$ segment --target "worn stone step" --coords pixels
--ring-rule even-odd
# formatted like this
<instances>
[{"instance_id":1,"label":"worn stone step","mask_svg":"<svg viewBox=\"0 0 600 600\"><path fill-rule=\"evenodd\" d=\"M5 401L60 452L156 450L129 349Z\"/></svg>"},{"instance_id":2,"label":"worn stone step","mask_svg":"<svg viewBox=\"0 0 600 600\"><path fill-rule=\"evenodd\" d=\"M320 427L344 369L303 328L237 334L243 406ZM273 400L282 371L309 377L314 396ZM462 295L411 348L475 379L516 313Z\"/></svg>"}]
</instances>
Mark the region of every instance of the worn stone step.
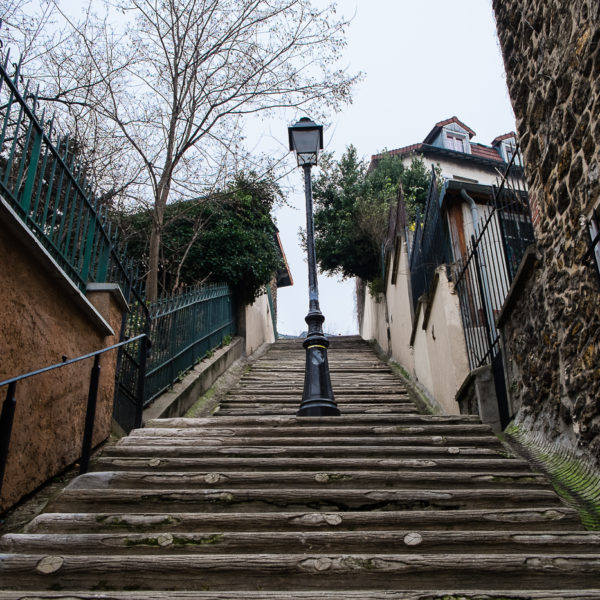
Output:
<instances>
[{"instance_id":1,"label":"worn stone step","mask_svg":"<svg viewBox=\"0 0 600 600\"><path fill-rule=\"evenodd\" d=\"M385 554L404 553L408 554L475 553L527 554L532 552L557 555L568 553L583 554L598 554L600 550L600 533L586 532L573 533L559 532L554 533L499 531L469 531L451 532L408 529L404 528L390 531L362 532L337 531L334 536L329 532L262 532L248 531L222 532L218 530L205 533L158 532L40 534L8 534L0 538L0 552L6 553L75 555L116 554L195 554L256 553L257 548L268 548L270 553L286 553L293 551L308 553L366 553Z\"/></svg>"},{"instance_id":2,"label":"worn stone step","mask_svg":"<svg viewBox=\"0 0 600 600\"><path fill-rule=\"evenodd\" d=\"M534 506L538 503L547 506L561 506L561 501L552 490L533 488L495 488L483 486L476 488L449 486L444 490L421 489L415 488L409 490L387 489L356 489L264 488L240 489L223 487L215 489L205 490L122 489L77 489L67 488L52 501L49 507L53 512L122 511L164 512L166 508L175 511L202 510L208 512L251 512L266 510L271 512L297 510L330 510L339 511L448 509L503 508L522 508Z\"/></svg>"},{"instance_id":3,"label":"worn stone step","mask_svg":"<svg viewBox=\"0 0 600 600\"><path fill-rule=\"evenodd\" d=\"M414 436L449 435L494 435L489 425L468 423L454 423L448 424L428 423L420 425L361 425L357 424L341 427L334 425L310 426L292 426L283 428L278 426L248 427L239 426L231 427L219 427L219 423L214 421L215 425L211 427L196 428L184 427L149 427L133 430L128 437L138 439L148 437L163 437L167 435L191 437L219 436L224 437L273 437L277 436L298 438L314 436L319 437L325 436L330 437L399 435L398 434Z\"/></svg>"},{"instance_id":4,"label":"worn stone step","mask_svg":"<svg viewBox=\"0 0 600 600\"><path fill-rule=\"evenodd\" d=\"M265 404L259 403L239 403L231 406L224 402L217 414L219 416L244 416L250 414L261 416L294 416L299 408L300 400L295 404L288 404L274 403L265 408ZM386 405L378 404L374 405L345 403L337 401L339 409L346 415L359 415L372 414L387 415L416 414L416 409L410 406Z\"/></svg>"},{"instance_id":5,"label":"worn stone step","mask_svg":"<svg viewBox=\"0 0 600 600\"><path fill-rule=\"evenodd\" d=\"M501 448L485 448L469 446L440 446L425 445L403 446L399 445L389 446L317 446L313 445L277 446L260 446L244 447L228 445L216 446L193 444L178 446L166 442L162 444L123 444L107 447L104 451L104 456L128 456L171 457L198 456L277 457L307 457L340 458L375 457L379 458L390 457L416 458L427 457L452 456L491 458L506 457L505 451Z\"/></svg>"},{"instance_id":6,"label":"worn stone step","mask_svg":"<svg viewBox=\"0 0 600 600\"><path fill-rule=\"evenodd\" d=\"M276 395L274 394L268 396L247 394L246 393L237 395L229 395L223 398L221 405L229 404L233 406L239 406L243 404L257 404L265 406L269 406L275 404L281 405L287 408L297 408L300 404L301 400L301 396L294 397L287 394ZM414 403L406 397L398 396L383 397L376 398L360 395L355 396L345 395L336 396L335 400L338 405L354 405L358 404L372 408L387 404L388 405L402 407L416 410Z\"/></svg>"},{"instance_id":7,"label":"worn stone step","mask_svg":"<svg viewBox=\"0 0 600 600\"><path fill-rule=\"evenodd\" d=\"M317 417L275 416L267 417L256 415L248 415L236 417L219 416L215 418L174 418L152 419L145 426L151 428L164 427L171 428L192 428L199 427L203 428L242 427L332 427L341 428L345 426L372 426L376 425L387 426L394 426L444 424L480 424L480 419L474 415L454 415L436 416L416 414L392 416L385 415L344 415L336 417Z\"/></svg>"},{"instance_id":8,"label":"worn stone step","mask_svg":"<svg viewBox=\"0 0 600 600\"><path fill-rule=\"evenodd\" d=\"M459 456L414 459L374 458L323 458L317 457L287 458L273 457L263 458L233 457L164 457L159 458L155 456L146 457L101 456L94 462L93 471L137 470L168 471L216 471L223 472L244 470L249 473L256 471L274 471L278 472L290 470L319 472L335 470L360 469L375 473L387 473L395 469L404 470L410 469L419 470L429 469L446 473L464 470L474 474L491 472L502 474L508 471L531 475L531 469L525 461L512 458L463 458Z\"/></svg>"},{"instance_id":9,"label":"worn stone step","mask_svg":"<svg viewBox=\"0 0 600 600\"><path fill-rule=\"evenodd\" d=\"M401 383L401 380L396 377L391 369L381 363L377 363L373 361L353 361L353 364L330 364L330 375L333 377L337 375L343 376L364 375L369 375L378 379L381 375L392 375L397 382ZM305 374L305 365L296 363L288 362L284 364L278 362L274 362L268 365L261 363L254 366L244 375L244 379L251 378L270 378L274 375L284 377L288 376L296 378Z\"/></svg>"},{"instance_id":10,"label":"worn stone step","mask_svg":"<svg viewBox=\"0 0 600 600\"><path fill-rule=\"evenodd\" d=\"M525 487L531 489L536 488L551 489L549 482L544 476L527 473L478 473L455 471L446 473L438 471L400 471L378 472L347 470L311 472L301 471L279 471L253 472L222 470L199 472L165 472L137 471L92 472L78 477L69 484L68 489L145 489L189 490L198 489L212 489L216 487L238 488L255 487L263 489L296 486L303 486L307 488L320 488L327 487L356 489L359 485L373 488L412 489L427 486L431 489L446 489L450 486L461 487L500 487L504 489Z\"/></svg>"},{"instance_id":11,"label":"worn stone step","mask_svg":"<svg viewBox=\"0 0 600 600\"><path fill-rule=\"evenodd\" d=\"M470 591L460 588L438 589L433 591L348 590L342 592L329 590L305 591L277 591L231 590L204 592L166 591L148 591L74 592L68 592L68 596L61 592L35 591L35 599L73 600L283 600L351 600L508 600L600 600L600 589L572 590L561 589L541 591L515 590L488 590L479 589ZM29 595L26 599L20 592L0 591L0 600L34 600Z\"/></svg>"},{"instance_id":12,"label":"worn stone step","mask_svg":"<svg viewBox=\"0 0 600 600\"><path fill-rule=\"evenodd\" d=\"M347 369L343 370L331 369L329 372L332 382L337 381L341 386L359 383L369 383L373 386L385 385L386 386L396 385L401 389L404 387L396 376L391 371L377 370L366 368L360 370L354 369ZM289 369L278 371L271 370L262 372L256 371L251 371L246 375L244 375L243 384L249 384L253 386L259 385L266 382L270 384L275 384L279 387L285 382L297 382L301 384L304 382L304 371L299 369L296 371Z\"/></svg>"},{"instance_id":13,"label":"worn stone step","mask_svg":"<svg viewBox=\"0 0 600 600\"><path fill-rule=\"evenodd\" d=\"M337 446L341 448L349 446L359 447L366 446L371 447L380 446L413 446L430 444L434 446L455 446L464 447L468 446L496 448L503 449L502 445L498 439L490 435L422 435L416 436L397 434L399 435L326 437L317 436L300 438L292 437L266 437L253 436L245 437L208 435L204 436L184 436L185 430L181 430L180 434L171 436L124 437L118 442L117 447L128 446L139 444L160 446L164 445L181 446L242 446L246 448L251 448L255 446L294 447L300 444L314 444L321 447L332 446Z\"/></svg>"},{"instance_id":14,"label":"worn stone step","mask_svg":"<svg viewBox=\"0 0 600 600\"><path fill-rule=\"evenodd\" d=\"M303 590L424 589L424 581L434 580L438 588L478 589L485 580L486 587L500 590L513 588L516 580L523 589L550 590L561 588L580 589L586 580L594 587L600 573L600 557L586 554L507 554L503 553L489 554L461 553L445 554L308 554L262 554L159 555L71 555L11 554L0 555L0 573L5 589L79 589L83 587L88 589L221 590L256 588L263 590Z\"/></svg>"},{"instance_id":15,"label":"worn stone step","mask_svg":"<svg viewBox=\"0 0 600 600\"><path fill-rule=\"evenodd\" d=\"M29 533L136 532L146 531L159 532L187 532L192 533L222 531L326 531L334 533L338 531L377 531L404 528L413 530L472 531L534 531L538 532L579 531L583 528L575 510L562 506L539 506L534 508L512 508L437 510L355 512L281 512L209 513L172 512L144 513L134 512L44 513L36 517L24 530Z\"/></svg>"},{"instance_id":16,"label":"worn stone step","mask_svg":"<svg viewBox=\"0 0 600 600\"><path fill-rule=\"evenodd\" d=\"M377 401L382 400L386 401L397 398L399 399L407 397L407 393L395 386L374 385L366 381L352 385L338 386L334 391L335 398L341 397L366 398ZM236 396L263 397L267 398L271 396L282 396L291 400L296 396L302 396L302 386L299 386L295 389L289 385L280 385L276 386L272 385L259 385L255 386L244 384L229 391L226 397Z\"/></svg>"}]
</instances>

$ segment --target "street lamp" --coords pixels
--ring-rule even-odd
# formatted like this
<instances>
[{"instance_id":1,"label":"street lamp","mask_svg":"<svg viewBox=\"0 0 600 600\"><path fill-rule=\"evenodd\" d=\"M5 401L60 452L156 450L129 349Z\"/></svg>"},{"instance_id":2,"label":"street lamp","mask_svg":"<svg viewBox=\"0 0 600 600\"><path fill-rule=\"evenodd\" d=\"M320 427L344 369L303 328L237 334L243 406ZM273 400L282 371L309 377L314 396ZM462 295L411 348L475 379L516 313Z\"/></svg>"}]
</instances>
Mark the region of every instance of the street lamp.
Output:
<instances>
[{"instance_id":1,"label":"street lamp","mask_svg":"<svg viewBox=\"0 0 600 600\"><path fill-rule=\"evenodd\" d=\"M307 247L309 290L309 311L305 319L308 326L307 338L303 343L306 353L305 379L302 400L297 416L339 416L340 412L334 399L330 378L327 354L329 343L322 330L324 319L319 307L314 231L311 179L311 167L317 164L319 150L323 148L323 127L314 123L308 117L303 117L294 125L288 128L290 149L296 152L298 165L304 169L307 226Z\"/></svg>"}]
</instances>

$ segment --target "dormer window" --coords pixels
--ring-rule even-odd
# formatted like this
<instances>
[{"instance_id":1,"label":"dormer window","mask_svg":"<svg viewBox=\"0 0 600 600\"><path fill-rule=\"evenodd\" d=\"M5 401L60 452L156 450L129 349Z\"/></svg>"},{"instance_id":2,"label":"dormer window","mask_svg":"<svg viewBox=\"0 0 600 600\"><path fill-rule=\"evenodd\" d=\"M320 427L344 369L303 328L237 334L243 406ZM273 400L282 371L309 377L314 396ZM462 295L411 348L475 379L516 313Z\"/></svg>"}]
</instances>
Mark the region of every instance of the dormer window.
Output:
<instances>
[{"instance_id":1,"label":"dormer window","mask_svg":"<svg viewBox=\"0 0 600 600\"><path fill-rule=\"evenodd\" d=\"M446 149L463 153L470 153L470 144L467 135L461 131L457 131L458 127L452 126L453 127L444 128L443 140L443 144Z\"/></svg>"},{"instance_id":2,"label":"dormer window","mask_svg":"<svg viewBox=\"0 0 600 600\"><path fill-rule=\"evenodd\" d=\"M454 134L447 134L446 139L447 145L446 143L446 148L460 152L464 152L464 139L462 136L458 136Z\"/></svg>"}]
</instances>

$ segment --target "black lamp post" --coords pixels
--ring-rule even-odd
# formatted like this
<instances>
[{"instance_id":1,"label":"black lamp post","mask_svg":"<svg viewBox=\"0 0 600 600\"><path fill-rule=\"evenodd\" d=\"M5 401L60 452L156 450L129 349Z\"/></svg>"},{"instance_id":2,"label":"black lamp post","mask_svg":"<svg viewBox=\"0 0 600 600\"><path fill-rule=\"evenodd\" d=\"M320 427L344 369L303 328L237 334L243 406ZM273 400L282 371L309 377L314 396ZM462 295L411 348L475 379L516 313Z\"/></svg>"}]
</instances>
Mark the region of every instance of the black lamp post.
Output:
<instances>
[{"instance_id":1,"label":"black lamp post","mask_svg":"<svg viewBox=\"0 0 600 600\"><path fill-rule=\"evenodd\" d=\"M331 384L327 356L328 341L323 333L322 326L324 319L319 307L315 249L311 177L311 167L317 164L319 150L323 148L323 128L305 117L288 129L290 150L296 151L298 165L304 169L307 225L307 241L309 292L309 311L305 319L308 326L308 334L303 346L306 351L305 379L302 400L297 416L339 416L340 412L335 402Z\"/></svg>"}]
</instances>

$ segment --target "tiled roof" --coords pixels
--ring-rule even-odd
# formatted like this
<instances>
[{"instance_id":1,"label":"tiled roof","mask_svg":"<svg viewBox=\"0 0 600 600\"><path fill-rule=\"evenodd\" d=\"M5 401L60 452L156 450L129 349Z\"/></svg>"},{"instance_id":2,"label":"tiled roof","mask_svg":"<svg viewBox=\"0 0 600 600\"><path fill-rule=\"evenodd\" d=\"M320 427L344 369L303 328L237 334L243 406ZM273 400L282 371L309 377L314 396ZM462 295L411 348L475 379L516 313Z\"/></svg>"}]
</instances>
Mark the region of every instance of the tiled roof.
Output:
<instances>
[{"instance_id":1,"label":"tiled roof","mask_svg":"<svg viewBox=\"0 0 600 600\"><path fill-rule=\"evenodd\" d=\"M451 123L456 123L464 129L470 134L470 138L476 135L474 131L465 124L459 120L456 116L453 116L448 119L438 122L435 126L440 128L445 126Z\"/></svg>"},{"instance_id":2,"label":"tiled roof","mask_svg":"<svg viewBox=\"0 0 600 600\"><path fill-rule=\"evenodd\" d=\"M498 136L491 142L492 147L493 146L497 144L506 139L512 138L516 138L516 134L513 130L511 132Z\"/></svg>"},{"instance_id":3,"label":"tiled roof","mask_svg":"<svg viewBox=\"0 0 600 600\"><path fill-rule=\"evenodd\" d=\"M491 160L496 160L502 162L504 161L496 149L476 143L471 143L471 155L477 156Z\"/></svg>"},{"instance_id":4,"label":"tiled roof","mask_svg":"<svg viewBox=\"0 0 600 600\"><path fill-rule=\"evenodd\" d=\"M387 155L402 155L407 154L421 150L425 145L421 143L418 143L407 146L380 153L375 155L372 155L371 160L378 160L382 158Z\"/></svg>"}]
</instances>

